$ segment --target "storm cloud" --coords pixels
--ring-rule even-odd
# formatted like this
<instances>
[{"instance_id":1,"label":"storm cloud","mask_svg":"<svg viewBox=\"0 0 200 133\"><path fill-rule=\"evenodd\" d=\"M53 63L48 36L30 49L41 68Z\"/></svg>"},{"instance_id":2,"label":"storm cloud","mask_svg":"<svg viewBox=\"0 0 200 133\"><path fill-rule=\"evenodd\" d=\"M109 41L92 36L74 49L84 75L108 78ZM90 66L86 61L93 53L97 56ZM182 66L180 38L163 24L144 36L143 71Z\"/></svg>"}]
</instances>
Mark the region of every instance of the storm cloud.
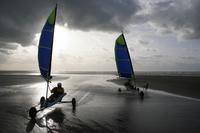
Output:
<instances>
[{"instance_id":1,"label":"storm cloud","mask_svg":"<svg viewBox=\"0 0 200 133\"><path fill-rule=\"evenodd\" d=\"M198 0L166 0L158 2L157 2L153 4L152 3L148 5L149 9L147 15L146 13L146 17L148 17L150 23L152 23L155 28L157 28L164 33L174 33L181 37L185 39L199 39L200 37L200 1Z\"/></svg>"},{"instance_id":2,"label":"storm cloud","mask_svg":"<svg viewBox=\"0 0 200 133\"><path fill-rule=\"evenodd\" d=\"M123 27L130 23L131 17L133 15L141 8L136 0L100 0L102 1L96 0L89 0L85 1L81 0L68 0L66 1L58 1L58 13L57 22L61 24L67 23L68 27L73 29L84 30L90 30L113 31L122 31ZM21 0L17 1L9 0L2 0L0 6L0 41L5 43L0 43L0 48L3 47L6 49L10 47L10 43L17 43L23 46L27 46L34 45L30 42L34 39L36 33L40 32L41 29L49 13L55 5L56 1L42 0ZM4 45L7 44L8 46Z\"/></svg>"},{"instance_id":3,"label":"storm cloud","mask_svg":"<svg viewBox=\"0 0 200 133\"><path fill-rule=\"evenodd\" d=\"M89 30L93 30L111 32L118 32L122 30L130 24L137 24L150 23L156 28L162 31L162 33L175 33L180 36L186 39L200 39L200 16L199 12L200 8L200 0L165 0L153 2L143 2L136 0L86 0L88 1L80 0L63 0L58 2L58 13L57 22L61 24L66 24L69 28L88 31ZM35 36L35 34L40 32L45 21L50 12L55 5L56 1L42 0L20 0L16 1L10 0L2 0L0 6L0 42L0 48L4 47L5 49L9 48L11 43L17 43L23 46L29 46L34 44L31 43ZM8 46L4 45L7 44Z\"/></svg>"},{"instance_id":4,"label":"storm cloud","mask_svg":"<svg viewBox=\"0 0 200 133\"><path fill-rule=\"evenodd\" d=\"M81 41L81 46L89 43L93 43L94 52L97 53L102 54L101 48L105 54L108 49L113 49L112 44L114 44L116 32L118 33L123 29L130 49L130 50L136 58L141 57L135 60L141 64L141 65L152 66L152 70L157 68L157 65L169 67L177 66L178 62L195 65L195 62L199 62L199 51L200 27L200 0L156 0L152 1L146 0L19 0L15 1L11 0L1 0L0 11L0 62L3 62L8 56L12 58L14 54L20 53L20 50L25 49L29 52L26 56L33 53L30 52L31 47L23 48L24 47L38 44L37 43L35 38L36 33L40 33L43 26L49 14L55 6L56 2L58 2L57 24L66 26L69 33L72 31L75 33L74 38ZM104 59L114 56L113 52L108 52ZM89 60L82 60L83 64L89 64ZM74 45L78 46L80 41L75 41ZM84 58L84 51L78 56ZM101 38L98 38L98 33L103 33ZM100 56L96 56L94 60L98 60ZM81 59L77 58L72 55L76 61ZM179 40L175 37L180 37L184 40ZM78 39L78 32L82 32ZM10 65L14 61L10 58ZM181 58L174 59L177 55ZM95 65L99 62L92 61ZM87 37L89 41L85 40L85 37ZM95 39L91 40L92 35ZM107 39L104 37L110 35ZM97 41L101 42L99 46ZM162 34L170 34L165 36ZM181 51L183 47L186 49ZM63 62L67 62L63 58ZM84 36L87 33L89 36ZM30 58L31 56L23 58ZM91 31L86 33L85 31ZM113 66L109 64L111 68Z\"/></svg>"},{"instance_id":5,"label":"storm cloud","mask_svg":"<svg viewBox=\"0 0 200 133\"><path fill-rule=\"evenodd\" d=\"M64 7L64 16L66 17L66 21L69 27L72 28L77 28L83 30L90 30L111 31L116 31L120 32L126 26L131 23L131 17L136 14L137 11L140 10L140 6L137 0L86 0L88 1L80 0L67 0L63 2Z\"/></svg>"},{"instance_id":6,"label":"storm cloud","mask_svg":"<svg viewBox=\"0 0 200 133\"><path fill-rule=\"evenodd\" d=\"M51 5L44 1L35 0L37 1L27 0L21 0L17 1L9 0L2 0L0 6L0 42L0 48L4 47L6 49L14 49L18 47L12 46L11 42L12 43L17 43L23 46L27 46L32 45L30 41L34 39L36 33L37 33L41 27L41 22L44 18L42 14L48 15L47 14L47 6Z\"/></svg>"}]
</instances>

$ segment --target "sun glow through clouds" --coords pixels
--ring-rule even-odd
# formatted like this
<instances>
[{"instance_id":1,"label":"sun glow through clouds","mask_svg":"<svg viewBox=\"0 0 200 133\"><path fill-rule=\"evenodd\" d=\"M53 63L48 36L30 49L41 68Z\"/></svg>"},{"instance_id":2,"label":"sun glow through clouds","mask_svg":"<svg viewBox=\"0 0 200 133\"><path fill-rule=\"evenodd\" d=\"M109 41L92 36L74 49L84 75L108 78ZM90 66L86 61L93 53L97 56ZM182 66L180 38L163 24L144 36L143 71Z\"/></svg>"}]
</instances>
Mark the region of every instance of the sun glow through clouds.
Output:
<instances>
[{"instance_id":1,"label":"sun glow through clouds","mask_svg":"<svg viewBox=\"0 0 200 133\"><path fill-rule=\"evenodd\" d=\"M69 32L70 31L66 30L68 29L62 26L57 25L55 26L54 39L54 44L53 49L55 53L60 53L58 52L63 51L69 47L70 40L69 35L70 37Z\"/></svg>"}]
</instances>

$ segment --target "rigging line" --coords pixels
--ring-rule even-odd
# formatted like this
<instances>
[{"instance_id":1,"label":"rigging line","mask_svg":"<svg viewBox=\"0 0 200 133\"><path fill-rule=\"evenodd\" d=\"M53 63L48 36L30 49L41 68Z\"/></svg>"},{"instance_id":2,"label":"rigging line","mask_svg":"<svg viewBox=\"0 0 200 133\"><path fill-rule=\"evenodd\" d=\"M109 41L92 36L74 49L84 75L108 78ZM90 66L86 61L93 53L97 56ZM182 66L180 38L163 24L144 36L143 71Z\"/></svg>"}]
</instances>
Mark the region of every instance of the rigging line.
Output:
<instances>
[{"instance_id":1,"label":"rigging line","mask_svg":"<svg viewBox=\"0 0 200 133\"><path fill-rule=\"evenodd\" d=\"M50 88L50 84L48 84L48 90L51 92Z\"/></svg>"}]
</instances>

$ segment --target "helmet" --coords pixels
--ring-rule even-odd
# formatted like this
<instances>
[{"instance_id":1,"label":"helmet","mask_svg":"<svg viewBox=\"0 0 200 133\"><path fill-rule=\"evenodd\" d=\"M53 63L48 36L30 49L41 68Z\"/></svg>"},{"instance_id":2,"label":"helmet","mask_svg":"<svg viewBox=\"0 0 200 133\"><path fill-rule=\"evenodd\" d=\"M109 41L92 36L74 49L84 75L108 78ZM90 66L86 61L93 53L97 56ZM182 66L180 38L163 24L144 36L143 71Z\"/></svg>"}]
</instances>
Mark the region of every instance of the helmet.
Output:
<instances>
[{"instance_id":1,"label":"helmet","mask_svg":"<svg viewBox=\"0 0 200 133\"><path fill-rule=\"evenodd\" d=\"M58 87L62 87L62 84L60 83L57 84Z\"/></svg>"}]
</instances>

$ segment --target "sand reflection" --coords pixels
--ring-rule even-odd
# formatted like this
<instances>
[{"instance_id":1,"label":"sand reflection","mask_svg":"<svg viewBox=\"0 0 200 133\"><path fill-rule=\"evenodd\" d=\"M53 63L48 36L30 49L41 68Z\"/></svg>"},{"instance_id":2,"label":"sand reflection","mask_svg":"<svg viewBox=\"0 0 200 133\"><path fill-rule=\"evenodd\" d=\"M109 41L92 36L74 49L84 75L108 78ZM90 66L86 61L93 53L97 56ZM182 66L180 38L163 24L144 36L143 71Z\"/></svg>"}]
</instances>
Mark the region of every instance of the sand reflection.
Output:
<instances>
[{"instance_id":1,"label":"sand reflection","mask_svg":"<svg viewBox=\"0 0 200 133\"><path fill-rule=\"evenodd\" d=\"M60 132L62 131L62 127L64 119L65 119L65 115L60 108L56 108L56 109L52 111L40 118L32 119L31 119L27 125L26 130L27 133L31 132L36 126L40 128L46 128L47 132Z\"/></svg>"}]
</instances>

